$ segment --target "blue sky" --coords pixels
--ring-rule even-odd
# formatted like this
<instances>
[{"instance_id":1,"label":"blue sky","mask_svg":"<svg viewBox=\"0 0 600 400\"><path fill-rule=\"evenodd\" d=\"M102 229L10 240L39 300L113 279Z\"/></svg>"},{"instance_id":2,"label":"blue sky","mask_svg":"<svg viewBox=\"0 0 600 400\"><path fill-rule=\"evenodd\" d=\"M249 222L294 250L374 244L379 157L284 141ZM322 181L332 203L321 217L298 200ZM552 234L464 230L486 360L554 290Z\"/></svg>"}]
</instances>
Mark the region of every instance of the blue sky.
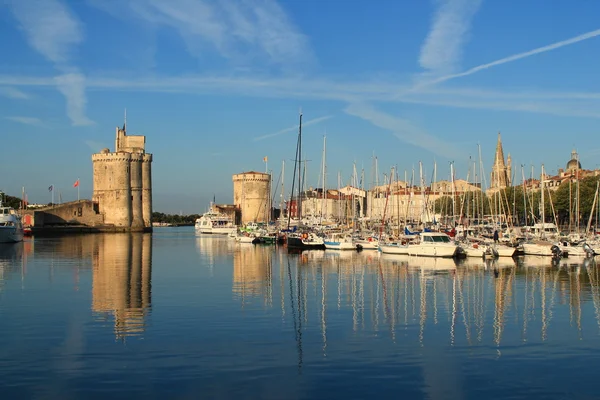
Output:
<instances>
[{"instance_id":1,"label":"blue sky","mask_svg":"<svg viewBox=\"0 0 600 400\"><path fill-rule=\"evenodd\" d=\"M354 162L370 184L372 157L376 154L381 173L396 165L401 176L422 164L429 179L436 161L439 179L447 178L452 160L458 177L466 178L469 164L476 159L480 143L485 171L490 172L498 131L520 174L520 164L530 175L532 165L538 175L542 162L550 173L567 163L572 148L577 148L584 168L600 168L598 134L600 118L600 81L596 75L600 59L600 2L545 1L509 2L465 0L397 1L148 0L118 1L3 0L0 4L0 129L5 140L0 166L3 172L0 189L18 195L24 185L31 202L50 202L49 185L53 184L66 202L78 196L72 182L81 178L81 197L91 197L92 182L91 154L105 147L114 148L114 127L122 124L125 107L129 133L147 135L147 151L153 153L154 209L165 212L203 212L214 194L219 202L232 202L232 174L248 170L265 171L264 155L276 181L286 159L286 186L289 191L299 109L305 121L303 132L308 185L317 187L324 134L327 138L327 179L335 188L339 171L344 184L349 182Z\"/></svg>"}]
</instances>

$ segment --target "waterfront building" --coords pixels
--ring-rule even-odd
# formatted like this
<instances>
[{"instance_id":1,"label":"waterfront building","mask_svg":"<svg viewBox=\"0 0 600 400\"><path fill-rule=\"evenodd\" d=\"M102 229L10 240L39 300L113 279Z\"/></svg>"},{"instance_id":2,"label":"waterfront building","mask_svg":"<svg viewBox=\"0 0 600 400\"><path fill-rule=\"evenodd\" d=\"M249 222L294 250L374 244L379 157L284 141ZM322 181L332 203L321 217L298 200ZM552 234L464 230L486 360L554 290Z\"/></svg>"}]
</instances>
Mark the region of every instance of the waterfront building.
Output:
<instances>
[{"instance_id":1,"label":"waterfront building","mask_svg":"<svg viewBox=\"0 0 600 400\"><path fill-rule=\"evenodd\" d=\"M268 222L271 215L271 174L250 171L233 175L233 202L239 211L241 222L243 224L250 222Z\"/></svg>"},{"instance_id":2,"label":"waterfront building","mask_svg":"<svg viewBox=\"0 0 600 400\"><path fill-rule=\"evenodd\" d=\"M92 155L93 169L93 194L92 201L97 208L97 212L102 215L104 224L131 230L152 230L152 185L151 172L152 154L145 153L145 136L137 135L127 135L125 123L122 128L116 127L115 151L111 152L107 147L99 153Z\"/></svg>"}]
</instances>

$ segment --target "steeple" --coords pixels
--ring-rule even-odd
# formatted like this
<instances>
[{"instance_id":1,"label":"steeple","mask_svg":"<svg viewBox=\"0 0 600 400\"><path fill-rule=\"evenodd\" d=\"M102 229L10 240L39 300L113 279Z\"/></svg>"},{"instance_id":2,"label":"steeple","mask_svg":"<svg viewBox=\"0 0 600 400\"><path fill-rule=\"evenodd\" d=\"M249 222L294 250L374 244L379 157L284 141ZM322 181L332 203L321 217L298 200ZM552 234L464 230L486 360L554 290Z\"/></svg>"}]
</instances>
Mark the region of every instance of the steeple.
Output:
<instances>
[{"instance_id":1,"label":"steeple","mask_svg":"<svg viewBox=\"0 0 600 400\"><path fill-rule=\"evenodd\" d=\"M495 166L503 168L505 167L505 162L502 143L501 138L501 134L502 133L498 132L498 136L496 150L494 165Z\"/></svg>"},{"instance_id":2,"label":"steeple","mask_svg":"<svg viewBox=\"0 0 600 400\"><path fill-rule=\"evenodd\" d=\"M504 188L510 185L510 168L511 160L509 155L508 163L508 167L505 163L504 155L500 132L498 132L498 136L495 156L494 159L494 163L492 167L490 188Z\"/></svg>"}]
</instances>

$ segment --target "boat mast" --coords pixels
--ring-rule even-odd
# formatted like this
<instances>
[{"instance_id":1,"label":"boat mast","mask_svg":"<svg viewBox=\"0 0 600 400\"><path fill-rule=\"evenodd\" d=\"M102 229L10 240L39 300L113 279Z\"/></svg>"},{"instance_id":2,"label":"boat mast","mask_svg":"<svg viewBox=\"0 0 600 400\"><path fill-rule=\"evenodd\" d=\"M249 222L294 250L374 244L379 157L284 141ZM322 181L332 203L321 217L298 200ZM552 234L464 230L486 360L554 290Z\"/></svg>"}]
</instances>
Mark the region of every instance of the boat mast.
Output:
<instances>
[{"instance_id":1,"label":"boat mast","mask_svg":"<svg viewBox=\"0 0 600 400\"><path fill-rule=\"evenodd\" d=\"M322 222L324 215L324 211L325 213L327 212L326 203L326 137L324 134L323 141L323 145L322 168L322 192L321 215L321 220Z\"/></svg>"},{"instance_id":2,"label":"boat mast","mask_svg":"<svg viewBox=\"0 0 600 400\"><path fill-rule=\"evenodd\" d=\"M299 155L301 139L301 126L302 114L300 111L300 118L299 133L297 141L296 154L294 161L294 167L292 181L292 185L289 204L290 206L288 210L288 218L287 229L289 230L291 219L291 206L294 194L295 185L296 181L296 172L298 169L298 175L299 177L298 182L300 185L301 181L298 166L300 157ZM300 200L299 195L296 203L297 207L297 215L299 212Z\"/></svg>"},{"instance_id":3,"label":"boat mast","mask_svg":"<svg viewBox=\"0 0 600 400\"><path fill-rule=\"evenodd\" d=\"M542 230L542 238L544 238L545 234L545 195L544 174L544 166L542 163L541 170L541 211L542 227L541 232Z\"/></svg>"},{"instance_id":4,"label":"boat mast","mask_svg":"<svg viewBox=\"0 0 600 400\"><path fill-rule=\"evenodd\" d=\"M285 160L282 160L282 176L281 185L280 204L280 213L282 218L283 216L283 209L284 195L285 197L284 190L284 185L285 165Z\"/></svg>"},{"instance_id":5,"label":"boat mast","mask_svg":"<svg viewBox=\"0 0 600 400\"><path fill-rule=\"evenodd\" d=\"M302 218L302 176L301 172L302 164L302 111L300 111L299 120L298 146L297 156L298 172L298 190L299 190L297 202L297 213L298 221L300 222Z\"/></svg>"}]
</instances>

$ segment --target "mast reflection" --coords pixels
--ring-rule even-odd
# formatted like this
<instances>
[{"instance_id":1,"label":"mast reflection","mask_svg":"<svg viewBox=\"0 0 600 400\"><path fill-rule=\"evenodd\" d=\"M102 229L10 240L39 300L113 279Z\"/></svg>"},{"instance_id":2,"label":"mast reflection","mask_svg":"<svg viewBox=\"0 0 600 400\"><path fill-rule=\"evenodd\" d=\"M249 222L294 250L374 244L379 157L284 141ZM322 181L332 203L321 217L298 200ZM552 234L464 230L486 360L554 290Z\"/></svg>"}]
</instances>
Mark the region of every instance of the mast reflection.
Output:
<instances>
[{"instance_id":1,"label":"mast reflection","mask_svg":"<svg viewBox=\"0 0 600 400\"><path fill-rule=\"evenodd\" d=\"M460 261L379 254L375 252L313 251L289 253L269 248L251 247L234 256L234 291L244 305L250 297L260 296L270 300L264 303L272 306L271 297L275 291L282 322L293 320L294 337L298 350L298 366L302 367L303 336L309 331L319 330L323 356L327 355L328 323L332 318L355 335L364 332L382 333L395 343L400 331L407 340L414 339L424 347L439 343L441 333L446 343L473 345L489 341L499 348L506 340L545 341L551 335L554 315L559 307L568 312L574 328L582 335L582 320L592 314L600 331L600 275L593 260L576 267L565 262L554 264L548 259L469 259ZM279 280L279 284L273 287L272 279Z\"/></svg>"}]
</instances>

